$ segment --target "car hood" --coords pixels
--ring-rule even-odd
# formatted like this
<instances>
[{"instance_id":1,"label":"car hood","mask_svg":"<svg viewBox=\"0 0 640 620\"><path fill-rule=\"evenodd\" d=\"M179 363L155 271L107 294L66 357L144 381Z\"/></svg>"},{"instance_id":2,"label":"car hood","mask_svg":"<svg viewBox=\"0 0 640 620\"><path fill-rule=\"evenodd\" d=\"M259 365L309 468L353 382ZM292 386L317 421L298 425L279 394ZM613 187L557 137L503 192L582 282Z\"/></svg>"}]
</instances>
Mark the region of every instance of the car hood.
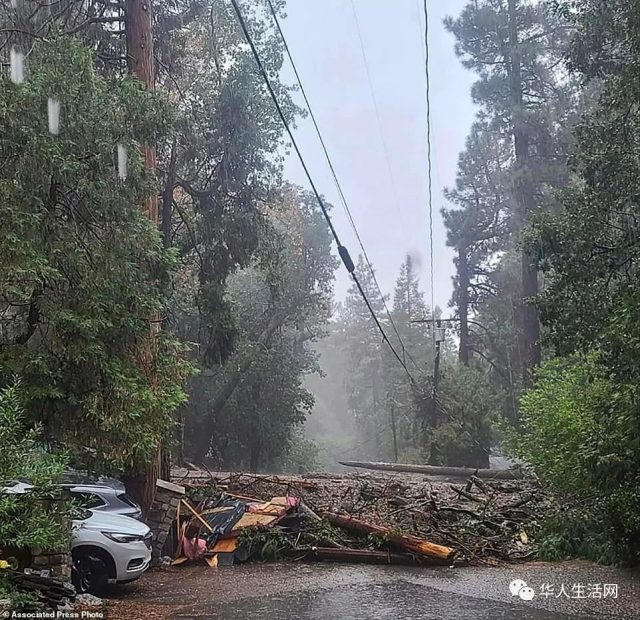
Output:
<instances>
[{"instance_id":1,"label":"car hood","mask_svg":"<svg viewBox=\"0 0 640 620\"><path fill-rule=\"evenodd\" d=\"M11 494L24 494L31 490L33 487L31 484L23 482L17 482L10 486L0 488L0 493Z\"/></svg>"},{"instance_id":2,"label":"car hood","mask_svg":"<svg viewBox=\"0 0 640 620\"><path fill-rule=\"evenodd\" d=\"M113 513L101 511L89 511L92 515L86 519L73 520L73 529L87 529L99 531L105 531L145 536L150 530L147 525L130 517Z\"/></svg>"}]
</instances>

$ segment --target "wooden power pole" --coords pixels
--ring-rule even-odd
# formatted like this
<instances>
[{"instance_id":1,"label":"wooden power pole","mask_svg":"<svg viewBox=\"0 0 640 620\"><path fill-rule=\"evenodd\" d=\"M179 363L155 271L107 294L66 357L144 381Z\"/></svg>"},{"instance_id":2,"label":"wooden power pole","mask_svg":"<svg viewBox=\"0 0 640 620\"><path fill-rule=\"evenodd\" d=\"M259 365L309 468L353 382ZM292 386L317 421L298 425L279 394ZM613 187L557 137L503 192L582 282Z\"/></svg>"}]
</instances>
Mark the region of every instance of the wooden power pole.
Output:
<instances>
[{"instance_id":1,"label":"wooden power pole","mask_svg":"<svg viewBox=\"0 0 640 620\"><path fill-rule=\"evenodd\" d=\"M152 0L125 0L125 24L128 71L139 80L147 90L155 90L155 62L154 57ZM145 511L149 510L155 494L156 480L161 477L162 461L162 446L158 445L156 453L144 472L135 472L127 478L127 485ZM141 365L149 375L154 372L154 359L156 352L155 341L161 325L156 317L150 317L151 345L139 353ZM140 206L146 216L158 227L158 199L156 191ZM155 175L156 167L156 147L152 144L144 144L142 150L146 169L151 175Z\"/></svg>"}]
</instances>

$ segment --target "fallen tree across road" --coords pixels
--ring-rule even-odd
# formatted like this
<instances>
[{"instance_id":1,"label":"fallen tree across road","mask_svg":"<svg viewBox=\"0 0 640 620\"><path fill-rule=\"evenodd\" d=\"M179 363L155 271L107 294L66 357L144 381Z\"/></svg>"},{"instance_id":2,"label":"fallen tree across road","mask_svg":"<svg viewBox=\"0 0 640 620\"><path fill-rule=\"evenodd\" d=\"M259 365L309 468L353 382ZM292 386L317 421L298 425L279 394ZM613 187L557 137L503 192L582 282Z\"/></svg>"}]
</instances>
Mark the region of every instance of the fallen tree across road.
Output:
<instances>
[{"instance_id":1,"label":"fallen tree across road","mask_svg":"<svg viewBox=\"0 0 640 620\"><path fill-rule=\"evenodd\" d=\"M520 480L527 477L522 471L509 469L505 470L479 469L456 467L421 465L381 462L342 461L338 462L343 466L373 470L386 471L404 473L415 473L436 476L467 478L474 476L482 479L505 480Z\"/></svg>"},{"instance_id":2,"label":"fallen tree across road","mask_svg":"<svg viewBox=\"0 0 640 620\"><path fill-rule=\"evenodd\" d=\"M294 527L291 532L283 532L278 524L271 529L274 546L298 558L352 562L403 563L411 556L424 565L439 563L458 566L466 564L488 565L532 559L536 552L538 526L553 502L535 479L511 480L490 480L472 476L455 484L452 480L415 474L379 472L320 473L292 476L259 475L229 472L191 471L175 468L172 478L186 486L194 506L202 505L213 491L250 502L265 502L282 495L298 497L299 530ZM411 548L412 539L457 552L454 558L436 552L433 558L423 552L430 547ZM409 547L400 545L394 537L409 537ZM372 551L391 554L385 560ZM257 548L263 547L266 540L261 540ZM312 549L323 549L315 554Z\"/></svg>"},{"instance_id":3,"label":"fallen tree across road","mask_svg":"<svg viewBox=\"0 0 640 620\"><path fill-rule=\"evenodd\" d=\"M450 564L455 554L454 550L448 547L440 545L409 535L397 533L390 528L376 525L351 517L323 511L322 517L328 521L331 525L360 534L373 535L386 539L392 545L400 548L406 552L423 556L444 565Z\"/></svg>"}]
</instances>

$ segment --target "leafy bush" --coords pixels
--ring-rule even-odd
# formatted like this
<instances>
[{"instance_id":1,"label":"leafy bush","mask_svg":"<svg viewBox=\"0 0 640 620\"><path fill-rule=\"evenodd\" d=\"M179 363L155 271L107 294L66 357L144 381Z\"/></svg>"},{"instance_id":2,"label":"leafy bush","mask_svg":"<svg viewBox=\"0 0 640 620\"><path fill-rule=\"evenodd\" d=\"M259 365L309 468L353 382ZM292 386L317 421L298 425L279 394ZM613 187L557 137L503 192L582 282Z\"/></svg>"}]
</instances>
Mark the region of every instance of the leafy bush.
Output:
<instances>
[{"instance_id":1,"label":"leafy bush","mask_svg":"<svg viewBox=\"0 0 640 620\"><path fill-rule=\"evenodd\" d=\"M62 498L57 484L67 464L66 457L52 454L39 442L41 431L37 428L27 429L21 402L21 384L15 383L0 391L0 489L11 486L18 481L24 481L33 486L28 493L18 494L0 493L0 557L27 556L34 547L52 551L66 550L69 546L71 533L70 523L72 503ZM0 570L0 598L10 592L9 586L3 579Z\"/></svg>"},{"instance_id":2,"label":"leafy bush","mask_svg":"<svg viewBox=\"0 0 640 620\"><path fill-rule=\"evenodd\" d=\"M640 555L640 451L638 447L635 387L616 381L596 353L554 359L543 365L538 374L536 388L524 395L521 401L521 432L512 434L510 442L515 454L531 465L544 483L562 499L562 509L545 524L541 553L548 557L586 556L601 562L610 562L616 559L636 561Z\"/></svg>"},{"instance_id":3,"label":"leafy bush","mask_svg":"<svg viewBox=\"0 0 640 620\"><path fill-rule=\"evenodd\" d=\"M441 383L438 406L441 423L432 435L432 443L434 454L431 459L431 463L456 466L488 467L490 449L493 437L492 425L499 407L499 401L482 371L476 368L457 365L444 370Z\"/></svg>"},{"instance_id":4,"label":"leafy bush","mask_svg":"<svg viewBox=\"0 0 640 620\"><path fill-rule=\"evenodd\" d=\"M301 430L297 429L289 440L284 454L274 463L273 470L294 474L303 474L321 470L321 459L320 448L315 441L305 438Z\"/></svg>"}]
</instances>

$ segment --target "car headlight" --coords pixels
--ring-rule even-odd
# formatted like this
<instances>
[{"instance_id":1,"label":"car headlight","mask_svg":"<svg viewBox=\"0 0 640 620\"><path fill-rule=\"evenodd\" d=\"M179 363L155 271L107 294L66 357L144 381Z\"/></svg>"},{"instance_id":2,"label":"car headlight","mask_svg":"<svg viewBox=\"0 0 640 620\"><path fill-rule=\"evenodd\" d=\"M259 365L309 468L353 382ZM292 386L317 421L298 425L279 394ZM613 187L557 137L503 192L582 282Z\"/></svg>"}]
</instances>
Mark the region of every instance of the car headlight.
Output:
<instances>
[{"instance_id":1,"label":"car headlight","mask_svg":"<svg viewBox=\"0 0 640 620\"><path fill-rule=\"evenodd\" d=\"M108 538L113 541L119 543L126 543L144 541L144 535L129 534L114 532L102 531L101 533Z\"/></svg>"}]
</instances>

